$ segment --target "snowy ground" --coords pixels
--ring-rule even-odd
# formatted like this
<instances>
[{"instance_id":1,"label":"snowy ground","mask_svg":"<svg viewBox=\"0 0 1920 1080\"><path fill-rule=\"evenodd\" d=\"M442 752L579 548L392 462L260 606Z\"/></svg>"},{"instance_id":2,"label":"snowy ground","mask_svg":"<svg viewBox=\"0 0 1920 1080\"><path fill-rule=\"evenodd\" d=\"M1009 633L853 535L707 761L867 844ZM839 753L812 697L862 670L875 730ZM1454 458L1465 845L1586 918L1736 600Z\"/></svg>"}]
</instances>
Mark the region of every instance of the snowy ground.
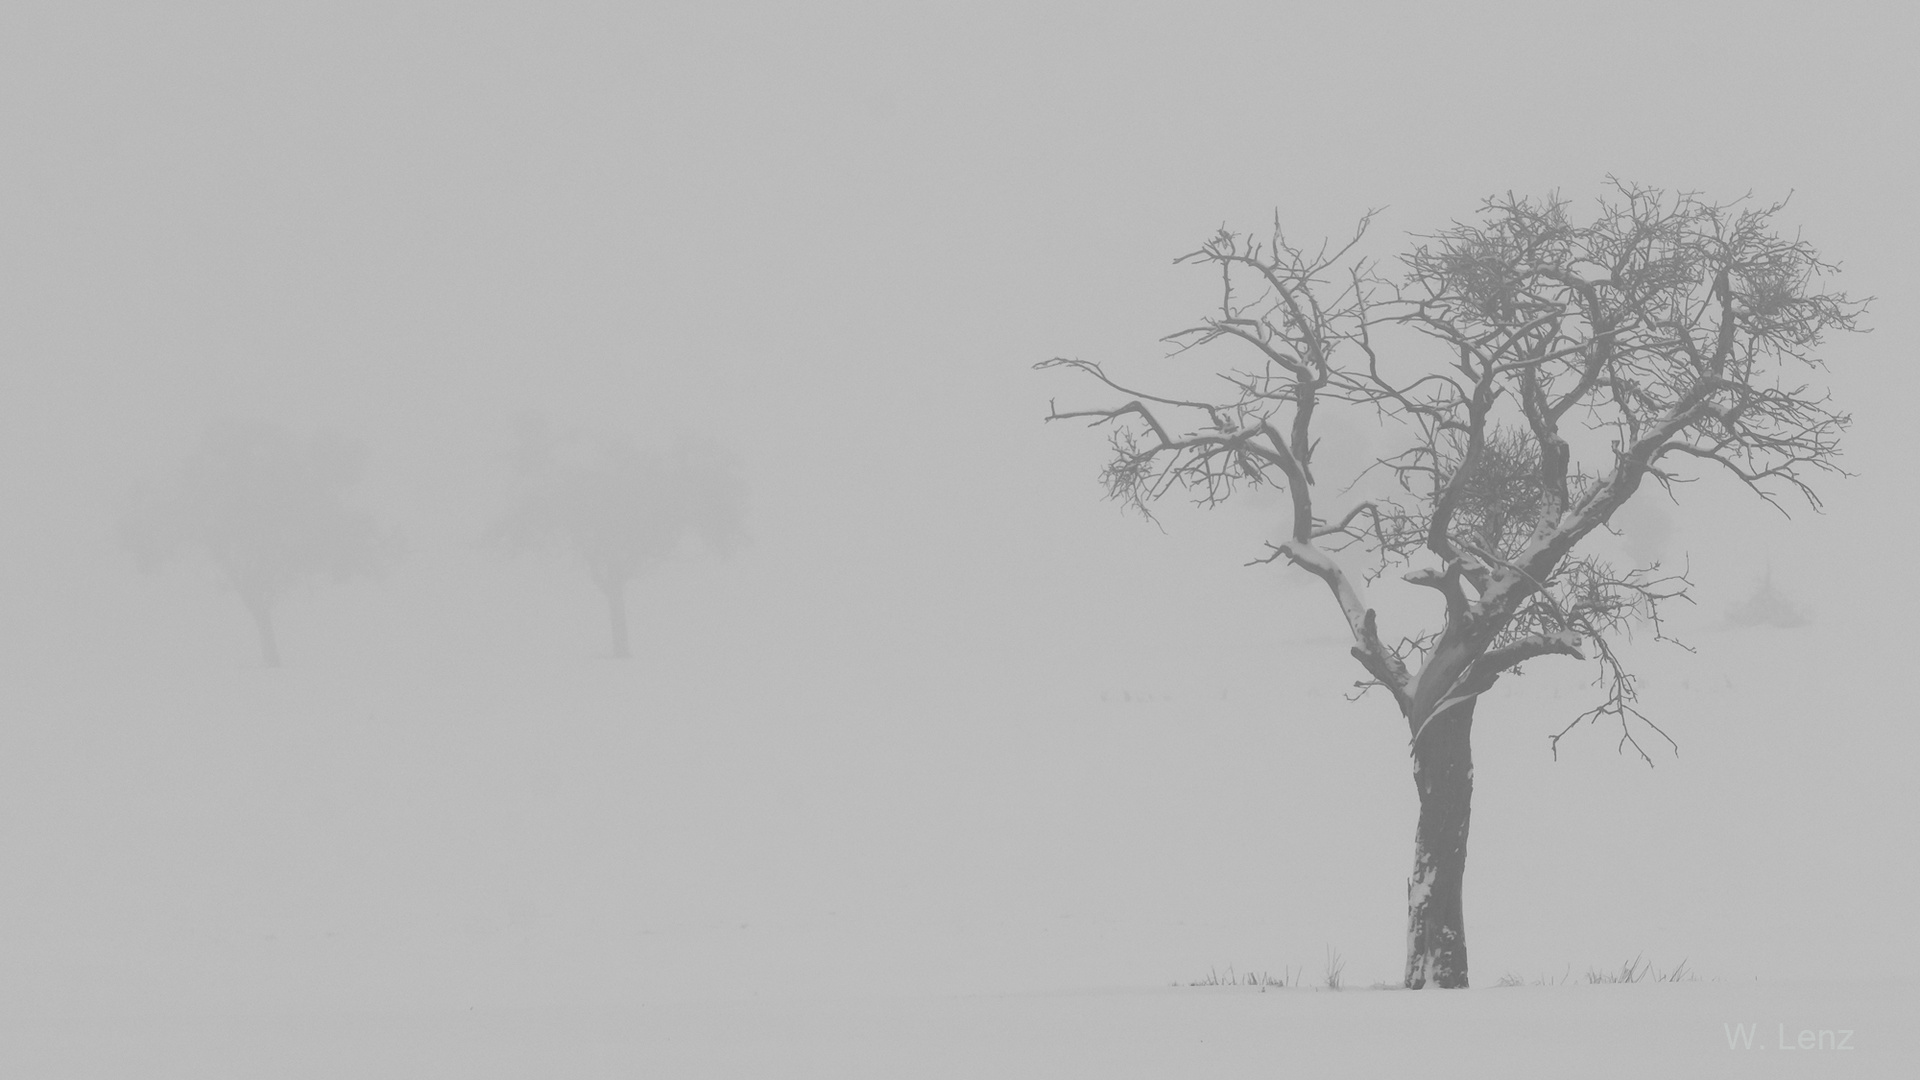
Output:
<instances>
[{"instance_id":1,"label":"snowy ground","mask_svg":"<svg viewBox=\"0 0 1920 1080\"><path fill-rule=\"evenodd\" d=\"M649 661L593 660L586 626L533 655L405 662L374 636L348 646L289 632L304 655L279 673L250 669L231 635L153 645L162 662L15 670L7 680L1 778L0 1075L40 1077L927 1076L1157 1076L1224 1066L1366 1076L1446 1062L1439 1075L1904 1075L1915 1057L1913 984L1893 983L1914 955L1900 767L1871 672L1886 662L1865 642L1825 651L1822 684L1776 678L1809 639L1765 630L1708 634L1680 667L1654 667L1647 694L1686 747L1651 770L1618 757L1599 731L1552 763L1541 746L1583 684L1532 676L1490 696L1477 737L1480 768L1467 901L1476 989L1456 994L1175 987L1231 965L1317 980L1329 949L1342 953L1350 987L1396 979L1412 796L1395 722L1374 703L1344 703L1337 645L1301 640L1287 651L1295 670L1235 681L1200 664L1184 682L1082 669L1054 684L958 685L906 664L860 684L805 642L784 669L762 655L749 679L718 670L698 626L652 631ZM1706 982L1587 987L1581 977L1639 954L1664 969L1684 959ZM1851 1030L1853 1051L1779 1051L1802 1030ZM1728 1051L1728 1025L1757 1025L1753 1050ZM1564 985L1495 988L1502 974ZM1809 733L1809 717L1849 718Z\"/></svg>"},{"instance_id":2,"label":"snowy ground","mask_svg":"<svg viewBox=\"0 0 1920 1080\"><path fill-rule=\"evenodd\" d=\"M712 1077L842 1077L1119 1078L1217 1074L1354 1076L1759 1077L1908 1077L1920 1048L1912 1023L1917 996L1911 989L1860 984L1709 982L1671 985L1517 987L1452 992L1114 988L1053 993L869 998L753 998L663 1003L620 1010L486 1010L428 1013L90 1017L0 1025L0 1066L22 1077L275 1078Z\"/></svg>"}]
</instances>

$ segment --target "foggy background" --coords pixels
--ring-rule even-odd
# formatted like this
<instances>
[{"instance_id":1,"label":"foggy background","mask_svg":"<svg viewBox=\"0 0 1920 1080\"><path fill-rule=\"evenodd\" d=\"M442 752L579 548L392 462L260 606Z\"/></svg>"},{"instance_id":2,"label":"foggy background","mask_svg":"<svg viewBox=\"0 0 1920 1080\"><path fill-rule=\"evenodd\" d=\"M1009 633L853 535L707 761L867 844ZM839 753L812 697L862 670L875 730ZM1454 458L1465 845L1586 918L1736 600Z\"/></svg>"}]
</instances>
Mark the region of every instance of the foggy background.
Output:
<instances>
[{"instance_id":1,"label":"foggy background","mask_svg":"<svg viewBox=\"0 0 1920 1080\"><path fill-rule=\"evenodd\" d=\"M1545 738L1588 704L1590 667L1540 660L1482 704L1467 916L1476 985L1646 956L1727 978L1881 978L1913 970L1911 624L1915 270L1913 15L1881 5L1084 5L842 6L270 5L187 12L156 6L9 3L0 24L0 1001L9 1009L164 1011L588 1006L678 996L1160 985L1216 966L1313 967L1338 948L1354 981L1399 980L1414 803L1401 722L1384 697L1342 701L1358 674L1323 586L1282 566L1242 567L1287 519L1258 499L1205 514L1168 502L1160 532L1099 498L1104 438L1041 416L1104 397L1032 362L1064 354L1147 374L1216 286L1173 260L1221 226L1343 236L1368 208L1384 207L1367 249L1385 258L1499 191L1593 199L1608 175L1730 199L1750 190L1846 270L1836 284L1875 302L1866 334L1829 343L1833 396L1857 420L1824 514L1780 515L1712 477L1665 511L1636 496L1634 555L1691 561L1700 606L1673 615L1695 653L1635 647L1644 703L1683 747L1648 771L1604 727L1575 732L1551 761ZM338 434L367 449L356 502L405 535L408 557L383 578L302 589L279 610L285 670L261 671L243 609L201 563L143 576L113 534L136 485L170 480L211 421L228 416ZM476 543L511 495L515 419L526 412L659 448L690 435L726 443L743 466L746 545L725 560L689 551L633 587L634 660L608 661L599 598L565 552L507 558ZM1807 626L1739 626L1726 618L1767 570ZM1325 410L1327 442L1376 438L1367 421Z\"/></svg>"}]
</instances>

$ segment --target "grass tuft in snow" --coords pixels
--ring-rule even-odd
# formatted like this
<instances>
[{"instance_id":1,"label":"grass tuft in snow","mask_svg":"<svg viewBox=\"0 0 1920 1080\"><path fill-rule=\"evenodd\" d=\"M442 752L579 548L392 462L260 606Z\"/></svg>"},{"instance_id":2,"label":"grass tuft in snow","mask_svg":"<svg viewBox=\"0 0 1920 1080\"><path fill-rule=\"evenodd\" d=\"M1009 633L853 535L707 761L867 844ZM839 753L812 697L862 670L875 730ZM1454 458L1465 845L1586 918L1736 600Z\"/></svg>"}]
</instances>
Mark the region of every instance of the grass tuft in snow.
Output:
<instances>
[{"instance_id":1,"label":"grass tuft in snow","mask_svg":"<svg viewBox=\"0 0 1920 1080\"><path fill-rule=\"evenodd\" d=\"M1220 987L1237 986L1256 987L1263 991L1269 988L1301 988L1307 986L1305 968L1285 967L1278 976L1265 969L1251 969L1243 973L1230 964L1224 972L1212 967L1204 977L1183 983L1175 981L1173 986L1206 987ZM1338 950L1328 945L1318 987L1335 992L1349 988L1345 978L1345 960ZM1369 988L1377 990L1398 989L1397 985L1378 981ZM1503 981L1500 985L1511 985Z\"/></svg>"},{"instance_id":2,"label":"grass tuft in snow","mask_svg":"<svg viewBox=\"0 0 1920 1080\"><path fill-rule=\"evenodd\" d=\"M1664 973L1653 968L1651 961L1644 961L1637 955L1633 959L1622 964L1616 971L1589 969L1585 980L1590 984L1612 983L1617 984L1631 984L1643 981L1664 982L1698 981L1698 974L1689 970L1686 959Z\"/></svg>"},{"instance_id":3,"label":"grass tuft in snow","mask_svg":"<svg viewBox=\"0 0 1920 1080\"><path fill-rule=\"evenodd\" d=\"M1210 966L1208 975L1203 978L1189 982L1187 986L1253 986L1264 990L1270 987L1283 988L1300 985L1300 974L1287 967L1277 978L1264 970L1250 970L1245 974L1238 973L1232 964L1224 974Z\"/></svg>"},{"instance_id":4,"label":"grass tuft in snow","mask_svg":"<svg viewBox=\"0 0 1920 1080\"><path fill-rule=\"evenodd\" d=\"M1544 986L1562 985L1568 981L1571 976L1571 964L1569 963L1561 976L1557 978L1544 974L1531 980L1510 972L1504 975L1495 983L1495 987Z\"/></svg>"},{"instance_id":5,"label":"grass tuft in snow","mask_svg":"<svg viewBox=\"0 0 1920 1080\"><path fill-rule=\"evenodd\" d=\"M1699 974L1688 967L1688 961L1684 959L1672 968L1663 972L1653 967L1652 963L1637 955L1633 959L1624 963L1617 969L1601 969L1589 968L1584 977L1586 984L1631 984L1643 982L1699 982ZM1495 987L1546 986L1562 985L1570 980L1571 964L1559 978L1543 975L1530 980L1510 972L1504 975L1495 983Z\"/></svg>"},{"instance_id":6,"label":"grass tuft in snow","mask_svg":"<svg viewBox=\"0 0 1920 1080\"><path fill-rule=\"evenodd\" d=\"M1326 989L1334 991L1342 990L1344 968L1344 960L1337 951L1328 946L1326 962L1324 970L1324 984Z\"/></svg>"}]
</instances>

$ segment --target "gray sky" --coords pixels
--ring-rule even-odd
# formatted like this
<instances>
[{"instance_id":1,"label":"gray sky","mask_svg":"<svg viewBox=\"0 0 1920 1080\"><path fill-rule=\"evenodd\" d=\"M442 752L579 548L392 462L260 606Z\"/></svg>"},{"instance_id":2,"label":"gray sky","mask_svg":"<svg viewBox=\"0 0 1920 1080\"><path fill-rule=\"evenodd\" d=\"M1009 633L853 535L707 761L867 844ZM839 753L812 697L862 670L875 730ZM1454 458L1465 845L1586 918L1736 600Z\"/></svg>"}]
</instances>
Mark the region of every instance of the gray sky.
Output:
<instances>
[{"instance_id":1,"label":"gray sky","mask_svg":"<svg viewBox=\"0 0 1920 1080\"><path fill-rule=\"evenodd\" d=\"M279 4L186 12L167 6L8 3L0 20L0 618L1 666L95 683L152 660L233 678L250 648L237 607L188 576L139 578L109 539L114 510L132 483L165 475L211 416L237 414L344 432L369 446L368 503L407 530L415 557L384 585L316 595L287 625L288 650L315 663L589 654L601 629L583 578L567 566L492 562L464 547L499 504L514 415L527 409L660 444L685 431L728 440L748 467L752 545L728 564L690 563L641 588L689 672L749 670L798 683L879 682L916 701L981 689L1079 694L1302 678L1337 692L1354 674L1286 651L1338 629L1327 597L1276 569L1243 570L1276 520L1251 507L1207 517L1170 508L1165 535L1098 501L1099 438L1039 422L1049 397L1086 398L1086 388L1028 365L1059 354L1151 369L1160 336L1191 321L1212 286L1170 263L1220 225L1257 229L1277 211L1295 237L1341 234L1373 206L1379 255L1506 190L1592 199L1608 175L1721 196L1794 197L1782 219L1845 265L1844 288L1874 295L1873 334L1832 343L1834 395L1857 416L1847 461L1860 478L1828 485L1830 514L1784 521L1711 485L1659 527L1694 558L1706 627L1771 562L1775 579L1818 616L1791 656L1866 656L1853 714L1907 708L1869 660L1892 659L1915 610L1904 529L1919 444L1907 419L1920 379L1897 355L1915 314L1915 16L1892 4L1113 4L857 6ZM1912 830L1903 798L1859 850ZM1394 731L1381 702L1345 719ZM1543 719L1514 739L1539 759ZM1408 830L1397 809L1381 818L1396 848Z\"/></svg>"},{"instance_id":2,"label":"gray sky","mask_svg":"<svg viewBox=\"0 0 1920 1080\"><path fill-rule=\"evenodd\" d=\"M1095 439L1039 427L1044 399L1076 388L1026 371L1031 360L1062 353L1124 363L1158 356L1157 337L1190 319L1207 285L1167 265L1219 223L1252 228L1279 210L1295 236L1342 233L1364 209L1383 205L1378 252L1505 189L1592 197L1607 174L1719 194L1796 195L1787 218L1847 265L1846 286L1878 295L1875 338L1835 343L1837 386L1861 421L1850 445L1865 481L1835 488L1835 506L1871 514L1873 481L1905 474L1897 370L1873 361L1901 325L1913 224L1900 195L1912 148L1895 134L1914 97L1893 52L1905 36L1874 9L1733 6L1296 11L1284 5L895 10L735 11L655 4L613 13L490 6L485 14L393 5L197 15L15 5L7 17L8 80L7 493L46 505L8 530L8 544L68 553L101 504L211 413L238 413L343 430L370 443L415 530L459 529L489 494L484 460L509 415L526 407L647 436L688 429L727 436L752 463L766 556L822 569L846 557L915 577L951 558L1009 558L1069 517L1102 535L1060 540L1067 551L1114 542L1082 483L1100 453Z\"/></svg>"}]
</instances>

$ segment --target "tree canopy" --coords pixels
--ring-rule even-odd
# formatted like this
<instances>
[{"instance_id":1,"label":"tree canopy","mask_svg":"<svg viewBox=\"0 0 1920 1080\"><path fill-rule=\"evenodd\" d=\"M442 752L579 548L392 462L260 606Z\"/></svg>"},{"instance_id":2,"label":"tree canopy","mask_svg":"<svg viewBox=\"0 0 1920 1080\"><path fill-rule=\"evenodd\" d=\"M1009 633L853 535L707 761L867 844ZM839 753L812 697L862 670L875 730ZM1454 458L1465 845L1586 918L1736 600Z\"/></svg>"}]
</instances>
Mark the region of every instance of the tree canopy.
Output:
<instances>
[{"instance_id":1,"label":"tree canopy","mask_svg":"<svg viewBox=\"0 0 1920 1080\"><path fill-rule=\"evenodd\" d=\"M1839 440L1850 419L1808 382L1828 333L1854 329L1865 304L1822 285L1834 270L1805 240L1773 229L1783 204L1720 203L1617 181L1584 221L1565 198L1490 197L1476 217L1416 238L1396 276L1356 253L1373 213L1345 245L1304 249L1289 242L1277 222L1266 236L1221 231L1178 262L1204 266L1220 278L1218 311L1166 338L1179 356L1220 342L1239 346L1247 358L1219 372L1224 393L1202 398L1151 393L1115 382L1100 363L1059 357L1036 366L1079 370L1128 400L1116 406L1050 413L1049 420L1082 417L1114 429L1103 481L1109 495L1142 512L1175 488L1211 505L1243 487L1275 486L1289 497L1293 522L1263 560L1285 559L1327 582L1355 639L1354 656L1406 708L1425 689L1426 705L1481 688L1530 657L1594 650L1615 676L1595 716L1634 717L1632 679L1607 646L1608 632L1633 621L1657 619L1661 601L1685 595L1686 579L1651 566L1622 569L1574 550L1650 479L1671 492L1707 465L1728 473L1775 507L1789 494L1818 509L1815 475L1839 472ZM1402 443L1371 467L1397 479L1398 491L1323 510L1320 491L1348 489L1358 477L1317 475L1314 411L1330 404L1373 412ZM1367 586L1331 555L1354 545L1407 568L1404 579L1446 597L1445 629L1420 630L1388 645L1364 596ZM1438 686L1418 674L1448 630L1476 654Z\"/></svg>"},{"instance_id":2,"label":"tree canopy","mask_svg":"<svg viewBox=\"0 0 1920 1080\"><path fill-rule=\"evenodd\" d=\"M546 421L529 416L521 421L516 459L519 489L509 509L488 528L485 541L510 551L524 551L559 538L569 544L608 603L615 656L628 655L625 587L651 567L677 553L690 540L725 555L742 542L744 487L731 454L724 447L688 437L666 451L644 451L625 439L557 434Z\"/></svg>"},{"instance_id":3,"label":"tree canopy","mask_svg":"<svg viewBox=\"0 0 1920 1080\"><path fill-rule=\"evenodd\" d=\"M300 581L323 576L338 579L379 573L399 554L398 536L379 528L371 514L350 505L346 493L361 480L365 455L359 446L324 432L302 439L276 423L224 419L211 424L171 484L141 489L119 526L120 540L144 569L155 570L180 555L203 555L238 593L257 621L264 656L270 665L280 662L269 615L274 604Z\"/></svg>"}]
</instances>

